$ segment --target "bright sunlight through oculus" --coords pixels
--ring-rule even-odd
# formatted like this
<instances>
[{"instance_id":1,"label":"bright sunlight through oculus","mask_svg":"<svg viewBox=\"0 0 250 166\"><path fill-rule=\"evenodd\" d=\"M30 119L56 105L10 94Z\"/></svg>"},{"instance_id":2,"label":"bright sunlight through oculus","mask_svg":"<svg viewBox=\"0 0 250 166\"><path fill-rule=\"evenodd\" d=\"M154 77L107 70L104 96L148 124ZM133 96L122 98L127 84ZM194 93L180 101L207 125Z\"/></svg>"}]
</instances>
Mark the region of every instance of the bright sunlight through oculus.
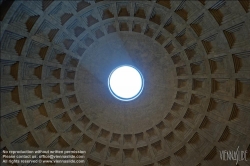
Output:
<instances>
[{"instance_id":1,"label":"bright sunlight through oculus","mask_svg":"<svg viewBox=\"0 0 250 166\"><path fill-rule=\"evenodd\" d=\"M144 83L142 74L134 67L132 66L119 66L112 71L109 77L108 82L109 89L112 95L116 98L123 101L129 101L133 100L138 97L141 93L143 89Z\"/></svg>"}]
</instances>

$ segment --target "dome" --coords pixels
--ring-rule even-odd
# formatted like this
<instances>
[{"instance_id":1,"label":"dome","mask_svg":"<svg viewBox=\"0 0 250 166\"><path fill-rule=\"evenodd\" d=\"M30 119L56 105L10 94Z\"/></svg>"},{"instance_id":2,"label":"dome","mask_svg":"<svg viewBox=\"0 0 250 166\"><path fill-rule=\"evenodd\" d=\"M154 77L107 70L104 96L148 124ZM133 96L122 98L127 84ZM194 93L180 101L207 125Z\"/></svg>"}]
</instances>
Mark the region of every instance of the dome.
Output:
<instances>
[{"instance_id":1,"label":"dome","mask_svg":"<svg viewBox=\"0 0 250 166\"><path fill-rule=\"evenodd\" d=\"M219 157L223 150L247 151L246 160L237 162L241 166L250 165L250 14L250 1L207 1L203 0L195 1L156 0L134 1L129 0L55 1L14 1L2 0L1 5L1 135L1 155L4 150L39 150L86 151L84 166L176 166L180 165L201 166L217 165L222 166L235 165L237 161L223 160ZM118 100L110 90L108 80L114 70L123 65L133 66L142 77L142 89L129 101Z\"/></svg>"}]
</instances>

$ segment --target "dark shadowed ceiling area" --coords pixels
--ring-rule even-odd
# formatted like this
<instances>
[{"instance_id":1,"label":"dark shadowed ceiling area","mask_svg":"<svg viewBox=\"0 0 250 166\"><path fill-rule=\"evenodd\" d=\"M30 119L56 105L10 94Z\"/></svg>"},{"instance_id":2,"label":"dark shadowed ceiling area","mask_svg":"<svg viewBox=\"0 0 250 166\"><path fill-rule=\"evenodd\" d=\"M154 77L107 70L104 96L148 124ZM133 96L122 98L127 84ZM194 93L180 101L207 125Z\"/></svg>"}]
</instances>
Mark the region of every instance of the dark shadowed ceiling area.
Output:
<instances>
[{"instance_id":1,"label":"dark shadowed ceiling area","mask_svg":"<svg viewBox=\"0 0 250 166\"><path fill-rule=\"evenodd\" d=\"M250 1L222 1L202 0L196 1L186 0L117 1L111 0L73 1L1 1L1 131L1 151L6 150L86 150L85 166L234 166L236 161L223 161L220 157L221 150L248 150L247 157L248 161L239 161L237 166L250 166L250 160ZM133 101L126 102L118 100L111 95L108 86L108 76L113 69L124 64L132 65L139 69L143 76L145 85L141 95Z\"/></svg>"}]
</instances>

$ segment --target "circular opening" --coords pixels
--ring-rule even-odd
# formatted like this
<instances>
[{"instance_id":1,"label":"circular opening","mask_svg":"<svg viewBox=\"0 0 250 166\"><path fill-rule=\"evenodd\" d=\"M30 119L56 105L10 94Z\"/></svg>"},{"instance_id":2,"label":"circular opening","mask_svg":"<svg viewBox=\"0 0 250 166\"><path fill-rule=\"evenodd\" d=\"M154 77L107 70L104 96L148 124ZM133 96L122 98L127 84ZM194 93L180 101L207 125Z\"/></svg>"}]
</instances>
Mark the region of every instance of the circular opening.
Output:
<instances>
[{"instance_id":1,"label":"circular opening","mask_svg":"<svg viewBox=\"0 0 250 166\"><path fill-rule=\"evenodd\" d=\"M108 83L109 89L112 95L116 98L123 101L130 101L136 99L141 93L143 89L144 83L143 77L139 70L132 66L123 65L116 68L111 72L108 79Z\"/></svg>"}]
</instances>

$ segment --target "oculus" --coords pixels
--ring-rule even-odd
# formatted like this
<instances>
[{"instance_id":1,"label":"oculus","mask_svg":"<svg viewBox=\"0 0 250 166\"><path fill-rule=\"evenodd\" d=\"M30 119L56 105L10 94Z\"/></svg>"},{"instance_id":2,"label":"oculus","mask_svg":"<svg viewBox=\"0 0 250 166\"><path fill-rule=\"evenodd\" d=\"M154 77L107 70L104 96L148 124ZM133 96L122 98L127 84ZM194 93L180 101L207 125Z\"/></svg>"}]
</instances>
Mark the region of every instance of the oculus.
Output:
<instances>
[{"instance_id":1,"label":"oculus","mask_svg":"<svg viewBox=\"0 0 250 166\"><path fill-rule=\"evenodd\" d=\"M143 77L140 71L134 67L129 65L123 65L114 69L110 74L108 80L108 86L111 93L115 98L120 100L123 101L130 101L135 99L140 95L142 91L144 86L144 82Z\"/></svg>"}]
</instances>

